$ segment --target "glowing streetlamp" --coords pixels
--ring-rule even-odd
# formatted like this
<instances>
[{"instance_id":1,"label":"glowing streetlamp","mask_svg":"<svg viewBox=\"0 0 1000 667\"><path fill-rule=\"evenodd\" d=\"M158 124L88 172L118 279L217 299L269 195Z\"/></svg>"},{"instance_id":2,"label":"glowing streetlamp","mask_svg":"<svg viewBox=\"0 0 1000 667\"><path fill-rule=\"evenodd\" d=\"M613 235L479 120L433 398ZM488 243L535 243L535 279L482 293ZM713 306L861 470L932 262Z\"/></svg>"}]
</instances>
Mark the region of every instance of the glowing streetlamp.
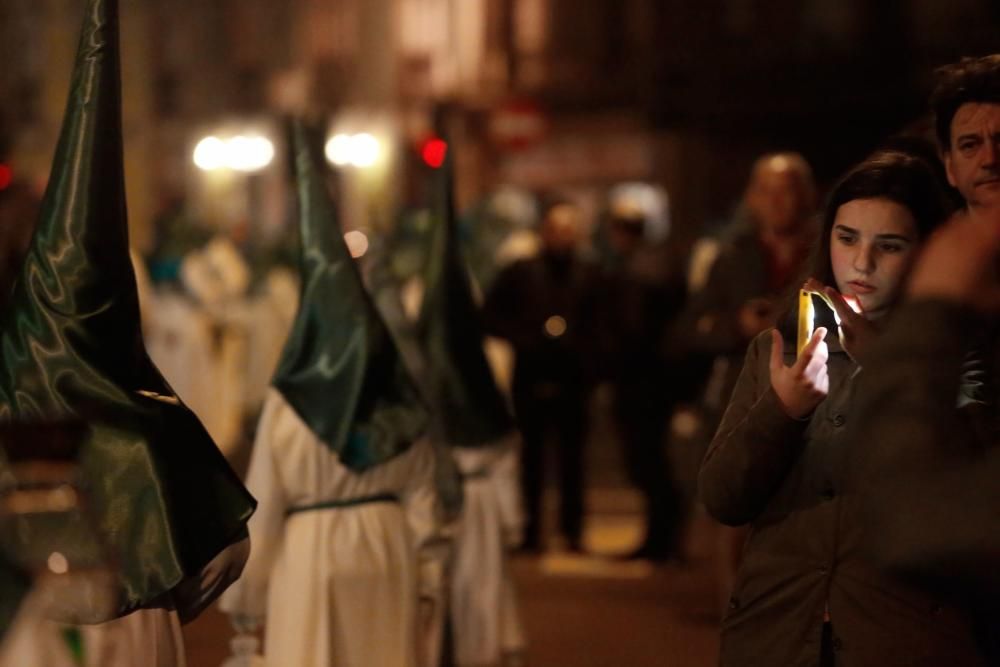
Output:
<instances>
[{"instance_id":1,"label":"glowing streetlamp","mask_svg":"<svg viewBox=\"0 0 1000 667\"><path fill-rule=\"evenodd\" d=\"M213 171L221 168L225 166L227 160L226 155L226 144L220 139L212 135L201 140L196 146L193 157L195 165L200 169L204 171Z\"/></svg>"},{"instance_id":2,"label":"glowing streetlamp","mask_svg":"<svg viewBox=\"0 0 1000 667\"><path fill-rule=\"evenodd\" d=\"M325 153L328 160L336 166L352 166L358 168L368 168L373 166L378 162L382 151L380 143L374 136L368 133L360 133L352 135L338 134L329 139L325 147Z\"/></svg>"},{"instance_id":3,"label":"glowing streetlamp","mask_svg":"<svg viewBox=\"0 0 1000 667\"><path fill-rule=\"evenodd\" d=\"M196 146L193 157L195 165L203 171L213 171L225 169L247 173L257 172L267 167L273 160L276 151L271 141L264 137L256 135L238 135L224 140L212 135L203 139Z\"/></svg>"}]
</instances>

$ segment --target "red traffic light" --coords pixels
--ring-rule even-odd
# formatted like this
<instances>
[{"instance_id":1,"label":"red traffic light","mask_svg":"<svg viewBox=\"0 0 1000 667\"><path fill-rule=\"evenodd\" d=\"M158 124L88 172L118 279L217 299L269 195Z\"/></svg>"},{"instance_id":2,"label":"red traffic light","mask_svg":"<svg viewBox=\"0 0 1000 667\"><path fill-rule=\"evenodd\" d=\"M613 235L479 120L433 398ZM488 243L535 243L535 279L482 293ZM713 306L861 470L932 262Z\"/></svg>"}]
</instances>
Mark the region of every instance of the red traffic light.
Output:
<instances>
[{"instance_id":1,"label":"red traffic light","mask_svg":"<svg viewBox=\"0 0 1000 667\"><path fill-rule=\"evenodd\" d=\"M432 138L425 141L421 148L421 156L426 165L435 169L439 168L444 164L448 148L447 142L439 138Z\"/></svg>"},{"instance_id":2,"label":"red traffic light","mask_svg":"<svg viewBox=\"0 0 1000 667\"><path fill-rule=\"evenodd\" d=\"M0 192L6 189L11 185L13 178L13 173L11 167L6 164L0 163Z\"/></svg>"}]
</instances>

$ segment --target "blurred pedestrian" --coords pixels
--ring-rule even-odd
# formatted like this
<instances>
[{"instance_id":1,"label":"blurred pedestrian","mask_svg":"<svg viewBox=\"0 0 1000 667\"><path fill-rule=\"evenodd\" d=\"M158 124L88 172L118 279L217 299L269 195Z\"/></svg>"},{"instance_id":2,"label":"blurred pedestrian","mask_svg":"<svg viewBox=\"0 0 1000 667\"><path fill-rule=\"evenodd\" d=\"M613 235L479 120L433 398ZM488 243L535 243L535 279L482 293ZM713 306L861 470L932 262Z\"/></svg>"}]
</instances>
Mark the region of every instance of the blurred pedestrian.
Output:
<instances>
[{"instance_id":1,"label":"blurred pedestrian","mask_svg":"<svg viewBox=\"0 0 1000 667\"><path fill-rule=\"evenodd\" d=\"M643 541L628 557L663 561L681 556L679 542L681 515L680 495L676 489L666 451L667 427L675 404L677 378L664 356L663 343L668 328L680 311L684 297L683 273L678 263L672 261L665 239L655 242L650 240L647 216L639 207L621 201L612 205L607 222L608 243L614 254L604 285L603 324L613 345L608 365L614 388L614 411L629 476L644 496L646 525Z\"/></svg>"},{"instance_id":2,"label":"blurred pedestrian","mask_svg":"<svg viewBox=\"0 0 1000 667\"><path fill-rule=\"evenodd\" d=\"M700 357L710 360L710 371L697 406L699 441L704 447L715 432L742 368L744 350L754 337L775 324L779 300L799 276L815 232L813 222L815 190L811 169L803 157L796 153L774 153L762 156L753 165L739 216L729 227L727 237L721 244L703 288L691 297L678 321L672 341L673 355L689 360ZM720 528L717 534L716 570L720 600L724 606L729 594L746 532L742 529Z\"/></svg>"},{"instance_id":3,"label":"blurred pedestrian","mask_svg":"<svg viewBox=\"0 0 1000 667\"><path fill-rule=\"evenodd\" d=\"M488 333L507 340L514 347L515 361L512 392L517 422L523 437L522 476L526 515L523 549L536 552L542 548L541 506L545 478L546 442L551 434L555 442L559 465L560 529L571 551L581 551L584 504L583 476L584 444L588 420L588 406L594 382L594 362L598 347L599 275L597 267L577 253L581 225L580 210L566 202L551 205L542 219L540 232L543 248L539 256L515 262L501 270L484 303L484 322Z\"/></svg>"},{"instance_id":4,"label":"blurred pedestrian","mask_svg":"<svg viewBox=\"0 0 1000 667\"><path fill-rule=\"evenodd\" d=\"M438 208L442 215L434 222L424 277L425 293L416 329L426 363L423 374L432 409L432 437L445 446L460 474L464 503L453 528L454 547L448 595L454 665L458 667L500 667L523 652L525 642L507 556L509 550L520 543L523 520L519 475L520 438L505 399L496 384L483 349L484 339L480 311L474 300L469 271L459 248L453 189L453 162L449 155L440 173Z\"/></svg>"}]
</instances>

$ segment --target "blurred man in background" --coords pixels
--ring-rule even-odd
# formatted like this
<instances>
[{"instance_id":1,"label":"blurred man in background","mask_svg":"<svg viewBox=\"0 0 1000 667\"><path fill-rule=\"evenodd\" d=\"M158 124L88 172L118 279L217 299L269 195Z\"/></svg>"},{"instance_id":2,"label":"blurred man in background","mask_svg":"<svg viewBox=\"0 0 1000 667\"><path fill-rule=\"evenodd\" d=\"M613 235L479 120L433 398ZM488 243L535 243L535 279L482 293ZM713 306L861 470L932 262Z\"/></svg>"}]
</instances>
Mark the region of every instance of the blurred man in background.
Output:
<instances>
[{"instance_id":1,"label":"blurred man in background","mask_svg":"<svg viewBox=\"0 0 1000 667\"><path fill-rule=\"evenodd\" d=\"M779 299L801 278L800 272L814 237L813 216L816 204L815 186L810 166L800 154L786 152L763 155L754 163L743 199L742 213L722 241L704 287L689 300L675 330L672 353L680 357L702 357L711 364L711 371L702 393L699 407L698 444L706 446L713 436L740 372L748 344L756 336L775 324ZM742 529L720 528L718 544L718 577L720 600L727 601L745 535Z\"/></svg>"},{"instance_id":2,"label":"blurred man in background","mask_svg":"<svg viewBox=\"0 0 1000 667\"><path fill-rule=\"evenodd\" d=\"M581 223L581 212L570 203L558 203L547 209L540 227L542 250L538 256L512 263L498 275L484 303L484 322L488 333L507 340L514 348L515 360L512 391L516 417L523 436L522 477L526 514L524 550L537 551L542 548L541 503L545 480L546 442L551 433L558 452L560 500L560 528L570 551L582 550L583 488L583 452L594 373L592 363L597 356L599 270L577 254Z\"/></svg>"},{"instance_id":3,"label":"blurred man in background","mask_svg":"<svg viewBox=\"0 0 1000 667\"><path fill-rule=\"evenodd\" d=\"M613 337L609 368L615 392L614 409L629 478L644 495L646 514L646 533L642 544L628 557L662 561L679 557L680 497L675 487L666 450L666 430L675 403L677 376L663 355L663 338L682 307L685 290L681 263L672 260L665 238L658 241L652 238L646 212L627 202L612 202L607 228L608 245L614 253L605 284L605 328Z\"/></svg>"}]
</instances>

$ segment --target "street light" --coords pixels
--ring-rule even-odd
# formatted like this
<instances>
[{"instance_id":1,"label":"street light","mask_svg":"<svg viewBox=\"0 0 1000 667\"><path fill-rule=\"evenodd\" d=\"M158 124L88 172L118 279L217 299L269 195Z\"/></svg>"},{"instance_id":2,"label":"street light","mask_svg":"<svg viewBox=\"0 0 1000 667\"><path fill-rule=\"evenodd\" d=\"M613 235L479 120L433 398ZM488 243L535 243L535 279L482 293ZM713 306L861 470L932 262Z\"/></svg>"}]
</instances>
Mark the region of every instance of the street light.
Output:
<instances>
[{"instance_id":1,"label":"street light","mask_svg":"<svg viewBox=\"0 0 1000 667\"><path fill-rule=\"evenodd\" d=\"M214 136L205 137L196 146L193 157L195 165L203 171L212 171L227 169L247 173L259 171L267 167L273 160L275 153L273 143L265 137L257 135L238 135L225 140Z\"/></svg>"},{"instance_id":2,"label":"street light","mask_svg":"<svg viewBox=\"0 0 1000 667\"><path fill-rule=\"evenodd\" d=\"M352 166L358 168L368 168L374 166L378 161L382 152L380 142L372 135L368 133L360 133L352 135L338 134L329 139L325 147L325 153L328 160L336 166Z\"/></svg>"},{"instance_id":3,"label":"street light","mask_svg":"<svg viewBox=\"0 0 1000 667\"><path fill-rule=\"evenodd\" d=\"M201 140L196 146L193 157L195 165L200 169L204 171L213 171L224 167L226 163L226 144L220 139L214 136L210 136Z\"/></svg>"}]
</instances>

